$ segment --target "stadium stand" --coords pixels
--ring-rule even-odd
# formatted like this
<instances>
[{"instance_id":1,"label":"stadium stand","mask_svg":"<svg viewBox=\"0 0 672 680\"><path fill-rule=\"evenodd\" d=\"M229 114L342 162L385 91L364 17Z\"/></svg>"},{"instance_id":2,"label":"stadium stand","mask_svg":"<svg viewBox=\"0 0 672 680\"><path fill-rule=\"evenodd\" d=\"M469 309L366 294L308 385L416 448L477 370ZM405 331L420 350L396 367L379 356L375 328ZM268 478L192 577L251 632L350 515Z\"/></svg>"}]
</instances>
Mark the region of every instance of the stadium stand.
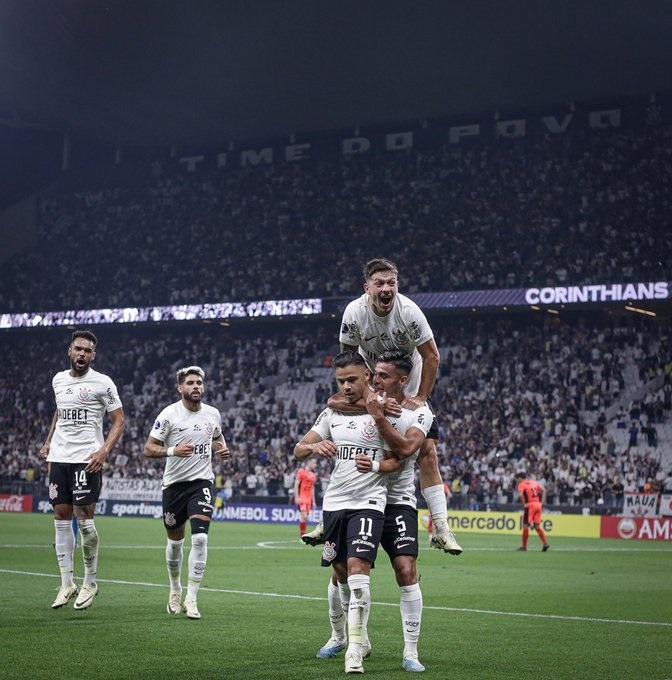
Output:
<instances>
[{"instance_id":1,"label":"stadium stand","mask_svg":"<svg viewBox=\"0 0 672 680\"><path fill-rule=\"evenodd\" d=\"M669 281L672 277L672 229L669 206L672 184L672 140L668 128L648 127L642 130L579 133L562 137L477 143L465 147L310 162L224 172L182 173L161 177L148 185L55 195L42 199L39 238L33 249L4 263L0 301L1 311L26 311L336 296L350 297L360 290L361 264L380 250L395 254L406 292L527 287L618 281ZM192 269L195 257L200 264L197 277ZM331 253L327 264L322 253Z\"/></svg>"},{"instance_id":2,"label":"stadium stand","mask_svg":"<svg viewBox=\"0 0 672 680\"><path fill-rule=\"evenodd\" d=\"M565 506L593 506L600 498L609 509L618 504L611 487L619 477L628 491L651 482L660 489L670 469L669 452L672 448L670 389L672 382L672 347L664 329L650 322L611 327L587 327L582 319L541 323L530 319L459 318L432 318L441 350L441 375L432 399L441 425L439 447L442 476L453 488L452 507L494 507L511 502L515 472L522 468L548 483L552 503ZM293 446L335 388L331 369L324 366L326 356L336 351L333 342L317 349L313 338L326 336L330 327L319 321L287 331L242 325L235 333L218 327L157 327L131 331L108 327L101 332L97 368L115 377L125 408L128 429L109 460L109 477L159 479L163 462L144 459L142 449L158 404L175 399L174 369L197 361L204 367L210 387L207 400L222 410L225 434L233 452L232 461L217 466L221 484L227 483L232 498L251 496L287 497L286 477L294 475ZM6 435L0 444L0 478L3 488L24 489L43 486L46 470L37 453L52 416L50 381L54 372L64 367L68 334L62 330L9 334L0 427ZM655 363L656 377L641 371L636 359L648 365ZM319 471L323 484L328 481L329 465L322 460ZM617 412L610 422L604 414L609 408ZM25 357L41 357L39 363Z\"/></svg>"},{"instance_id":3,"label":"stadium stand","mask_svg":"<svg viewBox=\"0 0 672 680\"><path fill-rule=\"evenodd\" d=\"M372 256L387 254L400 265L402 293L620 281L672 280L672 229L669 206L672 185L672 142L668 128L648 128L634 131L605 131L551 138L476 143L467 147L222 172L163 176L150 185L51 195L41 202L40 242L4 264L0 290L0 312L303 297L355 297L361 289L361 264ZM590 317L564 313L558 317L440 315L430 318L442 353L441 374L432 398L441 424L439 448L442 474L453 490L452 507L493 507L511 502L515 471L522 468L548 483L550 502L561 506L617 508L620 489L662 488L672 469L672 342L664 322L632 316L623 319L592 311ZM233 329L191 324L101 327L97 367L112 376L119 387L129 426L109 461L110 477L159 478L163 464L143 459L142 448L158 405L174 399L174 369L198 361L205 369L210 387L207 400L221 409L233 460L218 466L218 480L234 497L286 497L295 473L291 450L334 388L328 358L337 352L335 321L286 321L273 325L240 324ZM66 367L66 329L2 332L5 351L0 416L0 486L7 490L43 488L46 469L36 454L51 421L53 373ZM328 482L329 466L323 461L319 470L322 487Z\"/></svg>"}]
</instances>

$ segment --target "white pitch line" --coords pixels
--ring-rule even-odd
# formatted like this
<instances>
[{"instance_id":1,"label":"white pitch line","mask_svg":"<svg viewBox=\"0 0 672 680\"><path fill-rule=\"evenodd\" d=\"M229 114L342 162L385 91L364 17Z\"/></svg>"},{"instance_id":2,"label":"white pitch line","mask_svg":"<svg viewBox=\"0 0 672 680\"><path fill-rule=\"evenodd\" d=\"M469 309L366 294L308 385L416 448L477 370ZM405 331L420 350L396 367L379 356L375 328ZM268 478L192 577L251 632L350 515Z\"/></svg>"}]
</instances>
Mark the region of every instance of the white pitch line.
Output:
<instances>
[{"instance_id":1,"label":"white pitch line","mask_svg":"<svg viewBox=\"0 0 672 680\"><path fill-rule=\"evenodd\" d=\"M264 541L251 545L234 545L218 546L208 545L208 550L216 551L269 549L274 550L303 550L310 554L311 549L314 555L320 554L316 547L304 545L294 541ZM594 552L599 553L672 553L667 547L660 548L652 547L640 547L633 545L629 547L618 548L608 547L603 548L559 547L552 546L551 551L556 553ZM165 550L165 545L161 544L153 545L112 545L105 543L104 550L130 549L149 550ZM0 549L46 549L53 550L53 544L0 544ZM466 552L488 552L511 553L517 552L517 548L505 547L469 547ZM420 553L432 554L438 551L420 545ZM542 551L530 549L526 552L534 553Z\"/></svg>"},{"instance_id":2,"label":"white pitch line","mask_svg":"<svg viewBox=\"0 0 672 680\"><path fill-rule=\"evenodd\" d=\"M551 552L561 552L565 553L570 552L607 552L638 553L642 552L665 553L672 553L672 550L665 545L664 547L648 547L631 544L626 547L583 547L579 546L571 547L558 547L551 545ZM292 541L265 541L256 543L257 547L276 549L283 549L284 547L302 549L301 545ZM516 547L505 546L497 547L471 546L465 549L468 552L493 552L514 553L518 551ZM433 553L437 550L421 545L419 550L423 552ZM541 552L541 548L536 549L531 548L526 552Z\"/></svg>"},{"instance_id":3,"label":"white pitch line","mask_svg":"<svg viewBox=\"0 0 672 680\"><path fill-rule=\"evenodd\" d=\"M648 547L631 544L626 547L583 547L579 546L569 547L557 547L553 545L550 550L554 553L592 552L599 553L672 553L668 547ZM314 554L320 554L316 547L301 544L297 541L291 540L287 541L262 541L252 545L239 545L214 546L209 544L208 550L253 550L260 549L287 550L304 550L308 553L311 548ZM113 545L105 543L104 550L127 549L165 550L165 545L161 544L153 545ZM0 549L48 549L53 550L53 544L0 544ZM512 553L517 552L517 548L505 547L477 547L467 547L467 552L489 552ZM432 553L437 551L421 545L420 549L421 553ZM529 553L541 552L541 550L529 549Z\"/></svg>"},{"instance_id":4,"label":"white pitch line","mask_svg":"<svg viewBox=\"0 0 672 680\"><path fill-rule=\"evenodd\" d=\"M424 605L423 609L444 612L455 612L490 615L495 616L508 616L595 623L621 624L626 625L672 627L672 622L658 622L573 616L516 612ZM227 589L206 587L202 586L200 590L208 592L238 595L323 602L325 598L312 596L256 591ZM161 588L168 588L168 584L162 584L112 579L96 579L101 583L107 583L128 586L135 586ZM0 573L60 579L60 575L0 568ZM372 605L381 606L398 607L399 603L373 601Z\"/></svg>"}]
</instances>

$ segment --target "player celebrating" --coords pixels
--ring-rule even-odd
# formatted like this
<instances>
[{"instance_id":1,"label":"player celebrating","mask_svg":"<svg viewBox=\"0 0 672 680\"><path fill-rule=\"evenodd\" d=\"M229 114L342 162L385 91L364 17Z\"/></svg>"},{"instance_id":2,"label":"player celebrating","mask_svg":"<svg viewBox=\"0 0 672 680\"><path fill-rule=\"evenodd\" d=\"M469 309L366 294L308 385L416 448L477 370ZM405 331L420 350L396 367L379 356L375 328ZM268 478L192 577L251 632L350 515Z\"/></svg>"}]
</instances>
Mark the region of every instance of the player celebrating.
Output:
<instances>
[{"instance_id":1,"label":"player celebrating","mask_svg":"<svg viewBox=\"0 0 672 680\"><path fill-rule=\"evenodd\" d=\"M411 409L426 405L437 376L440 358L431 327L421 309L411 300L398 292L398 273L396 265L388 259L373 259L364 266L364 294L347 305L343 315L339 339L342 350L358 351L365 359L372 373L378 358L384 351L399 350L410 355L413 362L413 369L406 385L403 406ZM448 525L447 505L443 482L439 471L435 440L438 439L438 426L435 421L424 443L419 461L421 490L427 504L433 524L430 546L454 555L461 555L462 549ZM319 542L320 526L304 537L304 542L311 544ZM335 399L328 403L334 408L340 408Z\"/></svg>"},{"instance_id":2,"label":"player celebrating","mask_svg":"<svg viewBox=\"0 0 672 680\"><path fill-rule=\"evenodd\" d=\"M213 511L215 492L211 455L214 448L221 459L228 459L229 451L221 431L221 415L217 409L201 401L205 390L204 371L198 366L189 366L176 371L177 389L181 399L161 411L146 442L144 452L149 458L167 458L162 482L163 494L162 499L164 523L167 533L166 562L170 583L170 591L167 609L168 614L177 614L184 610L189 619L201 619L197 604L197 595L207 564L208 533ZM187 594L182 605L181 573L186 522L188 518L191 526L191 549L189 554Z\"/></svg>"},{"instance_id":3,"label":"player celebrating","mask_svg":"<svg viewBox=\"0 0 672 680\"><path fill-rule=\"evenodd\" d=\"M300 536L306 533L307 521L310 511L315 505L316 459L310 458L303 467L298 470L295 478L294 489L294 502L298 509L300 518L299 525L299 532Z\"/></svg>"},{"instance_id":4,"label":"player celebrating","mask_svg":"<svg viewBox=\"0 0 672 680\"><path fill-rule=\"evenodd\" d=\"M400 417L392 419L399 431L405 431L404 437L414 442L415 452L403 461L399 469L394 460L385 460L380 464L379 473L392 472L384 477L388 491L385 509L385 520L381 541L381 545L390 558L400 592L400 606L404 643L402 668L410 672L423 672L425 668L418 659L418 643L420 634L423 600L417 577L416 562L418 554L418 521L415 488L414 465L433 419L430 408L425 406L415 410L403 409ZM381 354L377 363L373 383L376 392L383 397L394 399L400 404L404 399L403 388L412 369L411 357L398 349ZM344 621L345 617L341 593L343 586L333 577L328 590L329 615L332 631L330 639L317 653L317 658L333 658L345 647ZM356 456L357 467L360 472L371 472L373 463L367 456ZM384 423L382 415L376 418L376 424L385 431L390 443L399 435L393 430L387 429L391 423ZM396 442L402 449L406 443L400 440Z\"/></svg>"},{"instance_id":5,"label":"player celebrating","mask_svg":"<svg viewBox=\"0 0 672 680\"><path fill-rule=\"evenodd\" d=\"M71 369L56 373L52 382L56 404L56 409L47 438L40 450L40 455L49 462L49 497L54 509L55 547L61 574L61 586L52 608L61 608L76 594L74 610L90 608L99 589L96 580L99 538L94 519L95 506L102 488L102 470L107 457L123 433L125 425L123 410L116 386L109 377L92 369L91 364L96 357L97 338L91 331L75 330L68 349ZM73 580L73 557L75 546L75 537L72 526L73 513L80 531L85 571L83 585L79 592ZM103 423L105 412L109 415L112 424L107 436L103 437Z\"/></svg>"},{"instance_id":6,"label":"player celebrating","mask_svg":"<svg viewBox=\"0 0 672 680\"><path fill-rule=\"evenodd\" d=\"M383 528L387 488L379 469L382 462L391 455L381 435L382 428L377 426L379 419L383 417L383 399L368 390L371 375L362 356L355 352L347 351L335 356L333 363L340 392L349 403L353 404L367 394L366 403L371 412L364 414L343 414L328 407L321 412L312 428L296 445L294 451L297 458L303 460L313 455L335 458L335 466L323 501L324 523L324 547L322 555L322 566L333 568L339 582L348 586L350 593L348 605L348 646L345 656L345 673L363 673L363 660L370 650L367 627L371 601L369 569L375 560ZM414 443L395 432L403 444L392 452L406 458L412 454ZM358 472L356 460L358 453L371 459L372 475ZM396 459L388 465L396 469L400 468L400 461Z\"/></svg>"},{"instance_id":7,"label":"player celebrating","mask_svg":"<svg viewBox=\"0 0 672 680\"><path fill-rule=\"evenodd\" d=\"M534 528L542 542L542 551L546 552L549 548L546 538L545 533L541 527L542 507L546 500L547 493L545 487L537 481L525 478L525 473L521 472L516 474L516 478L519 482L517 488L520 500L524 507L523 520L522 545L517 549L526 552L530 528Z\"/></svg>"}]
</instances>

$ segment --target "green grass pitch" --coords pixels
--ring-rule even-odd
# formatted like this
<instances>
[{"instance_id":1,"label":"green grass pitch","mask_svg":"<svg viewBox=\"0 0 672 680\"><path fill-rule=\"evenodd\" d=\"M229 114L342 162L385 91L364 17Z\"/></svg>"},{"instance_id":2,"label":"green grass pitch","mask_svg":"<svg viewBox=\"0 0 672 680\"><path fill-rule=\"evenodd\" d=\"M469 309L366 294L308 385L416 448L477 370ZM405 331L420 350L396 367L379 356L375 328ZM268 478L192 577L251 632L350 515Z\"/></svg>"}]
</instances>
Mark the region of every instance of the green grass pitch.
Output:
<instances>
[{"instance_id":1,"label":"green grass pitch","mask_svg":"<svg viewBox=\"0 0 672 680\"><path fill-rule=\"evenodd\" d=\"M91 609L76 613L71 604L57 611L50 608L59 583L53 543L53 522L50 516L0 513L0 581L2 585L0 679L84 680L132 679L191 680L319 680L344 677L342 654L334 660L317 660L314 654L330 635L325 601L329 570L319 567L320 550L300 544L297 526L216 523L211 527L208 565L198 603L203 619L195 621L165 613L168 590L164 559L165 536L161 520L103 517L96 519L101 542L98 576L100 591ZM463 556L453 557L424 547L417 562L425 605L419 655L426 667L425 678L496 679L672 679L672 543L555 538L548 553L541 553L539 540L532 533L528 553L516 552L518 542L510 537L462 534ZM401 668L402 639L398 590L387 557L382 554L372 575L372 609L368 628L374 652L365 665L365 676L388 680L409 677ZM77 549L75 574L79 583L83 571L81 551Z\"/></svg>"}]
</instances>

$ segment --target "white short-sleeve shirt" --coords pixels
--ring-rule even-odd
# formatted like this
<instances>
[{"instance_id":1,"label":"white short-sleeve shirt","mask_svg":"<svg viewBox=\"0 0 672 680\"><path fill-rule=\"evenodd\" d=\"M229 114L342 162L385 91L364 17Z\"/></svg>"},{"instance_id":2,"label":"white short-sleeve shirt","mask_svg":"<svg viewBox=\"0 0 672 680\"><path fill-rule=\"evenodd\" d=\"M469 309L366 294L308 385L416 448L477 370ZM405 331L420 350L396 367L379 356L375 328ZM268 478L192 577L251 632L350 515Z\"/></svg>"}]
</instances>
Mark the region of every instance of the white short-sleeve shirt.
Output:
<instances>
[{"instance_id":1,"label":"white short-sleeve shirt","mask_svg":"<svg viewBox=\"0 0 672 680\"><path fill-rule=\"evenodd\" d=\"M105 413L123 408L115 384L108 376L89 368L85 375L72 377L69 370L61 371L54 376L52 383L56 403L57 419L49 450L47 462L82 463L93 453L99 450L104 444L103 422Z\"/></svg>"},{"instance_id":2,"label":"white short-sleeve shirt","mask_svg":"<svg viewBox=\"0 0 672 680\"><path fill-rule=\"evenodd\" d=\"M221 433L221 413L215 408L202 402L199 411L189 411L180 400L163 409L155 421L150 436L164 443L167 447L176 446L186 439L194 445L193 454L188 457L172 456L167 458L162 483L162 489L175 483L200 479L215 481L211 458L213 438L218 438Z\"/></svg>"},{"instance_id":3,"label":"white short-sleeve shirt","mask_svg":"<svg viewBox=\"0 0 672 680\"><path fill-rule=\"evenodd\" d=\"M422 358L416 347L434 338L432 330L424 314L417 304L402 294L396 294L393 308L388 315L381 317L376 315L370 307L368 293L348 303L343 315L339 338L340 343L357 346L360 353L365 358L370 369L374 370L378 358L382 352L389 350L401 350L412 356L413 368L405 389L406 395L415 396L419 388L422 370Z\"/></svg>"},{"instance_id":4,"label":"white short-sleeve shirt","mask_svg":"<svg viewBox=\"0 0 672 680\"><path fill-rule=\"evenodd\" d=\"M330 481L323 499L323 510L331 511L350 509L374 509L383 512L386 502L387 490L383 475L379 473L361 473L356 470L355 457L359 452L378 462L384 459L385 444L373 419L369 414L346 414L326 408L320 414L311 430L316 432L324 440L332 440L338 449L334 458L335 462Z\"/></svg>"}]
</instances>

